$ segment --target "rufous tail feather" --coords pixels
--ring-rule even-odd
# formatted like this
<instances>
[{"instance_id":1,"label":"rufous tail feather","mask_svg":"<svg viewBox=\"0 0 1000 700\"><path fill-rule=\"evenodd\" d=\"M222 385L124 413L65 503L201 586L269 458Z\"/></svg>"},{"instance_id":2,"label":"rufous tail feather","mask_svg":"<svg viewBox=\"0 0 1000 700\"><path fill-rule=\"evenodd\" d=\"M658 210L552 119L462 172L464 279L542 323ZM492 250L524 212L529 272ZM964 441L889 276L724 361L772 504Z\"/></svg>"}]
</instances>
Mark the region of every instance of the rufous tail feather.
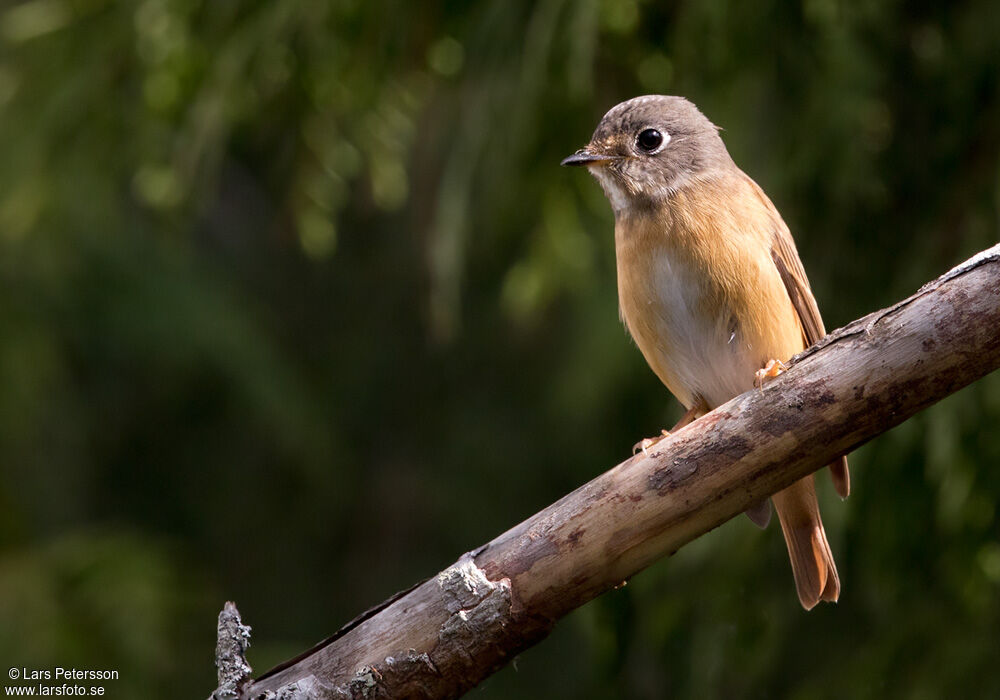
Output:
<instances>
[{"instance_id":1,"label":"rufous tail feather","mask_svg":"<svg viewBox=\"0 0 1000 700\"><path fill-rule=\"evenodd\" d=\"M786 542L800 602L806 610L812 609L820 600L835 602L839 598L840 587L839 577L820 517L812 475L803 479L773 496L773 500Z\"/></svg>"}]
</instances>

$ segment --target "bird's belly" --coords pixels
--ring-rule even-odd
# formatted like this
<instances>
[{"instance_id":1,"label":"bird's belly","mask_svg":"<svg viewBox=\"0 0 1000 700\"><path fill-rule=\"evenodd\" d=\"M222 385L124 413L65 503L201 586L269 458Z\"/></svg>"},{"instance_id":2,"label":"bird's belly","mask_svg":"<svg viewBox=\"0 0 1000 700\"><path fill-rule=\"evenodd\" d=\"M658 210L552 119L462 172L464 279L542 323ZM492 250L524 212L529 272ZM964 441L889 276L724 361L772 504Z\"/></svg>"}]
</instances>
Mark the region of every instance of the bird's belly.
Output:
<instances>
[{"instance_id":1,"label":"bird's belly","mask_svg":"<svg viewBox=\"0 0 1000 700\"><path fill-rule=\"evenodd\" d=\"M619 289L622 314L629 330L651 368L683 405L689 407L699 398L714 407L751 388L763 348L757 347L739 313L699 270L662 251L649 256L642 265L632 268L629 275L619 274Z\"/></svg>"}]
</instances>

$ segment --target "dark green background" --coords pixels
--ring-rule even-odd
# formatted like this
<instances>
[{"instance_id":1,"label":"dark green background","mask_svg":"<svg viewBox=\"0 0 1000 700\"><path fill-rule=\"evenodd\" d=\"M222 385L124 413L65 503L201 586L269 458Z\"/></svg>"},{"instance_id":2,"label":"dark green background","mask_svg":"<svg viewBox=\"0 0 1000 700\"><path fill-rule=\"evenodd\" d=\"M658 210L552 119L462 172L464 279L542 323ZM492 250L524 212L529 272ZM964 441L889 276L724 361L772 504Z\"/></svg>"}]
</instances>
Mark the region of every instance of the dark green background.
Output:
<instances>
[{"instance_id":1,"label":"dark green background","mask_svg":"<svg viewBox=\"0 0 1000 700\"><path fill-rule=\"evenodd\" d=\"M316 641L371 604L436 571L627 456L632 443L678 418L678 406L644 364L617 318L610 208L592 179L557 162L585 142L605 109L639 93L688 95L718 124L736 161L770 194L794 233L829 329L895 301L954 264L997 241L1000 222L1000 15L994 2L780 2L490 1L467 3L187 0L29 0L0 7L0 666L114 668L123 676L106 684L110 698L205 697L214 686L214 619L224 600L234 599L255 631L250 660L259 672ZM842 504L820 478L825 522L843 581L841 603L801 611L778 528L762 533L739 517L572 615L544 642L472 693L478 698L1000 698L1000 376L993 374L853 454L854 495Z\"/></svg>"}]
</instances>

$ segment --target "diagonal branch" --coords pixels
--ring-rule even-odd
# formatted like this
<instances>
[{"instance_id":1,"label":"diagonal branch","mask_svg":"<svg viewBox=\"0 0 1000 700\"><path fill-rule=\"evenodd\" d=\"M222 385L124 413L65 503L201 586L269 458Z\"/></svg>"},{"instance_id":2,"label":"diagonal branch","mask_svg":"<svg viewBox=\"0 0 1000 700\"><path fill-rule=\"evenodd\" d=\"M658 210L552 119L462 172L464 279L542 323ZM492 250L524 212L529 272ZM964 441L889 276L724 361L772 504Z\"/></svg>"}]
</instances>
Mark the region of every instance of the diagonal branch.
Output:
<instances>
[{"instance_id":1,"label":"diagonal branch","mask_svg":"<svg viewBox=\"0 0 1000 700\"><path fill-rule=\"evenodd\" d=\"M977 255L903 301L851 323L795 357L788 371L759 391L746 392L657 444L648 456L638 455L611 469L441 572L359 617L327 641L255 680L245 691L242 698L457 698L521 651L544 637L560 617L777 491L866 442L1000 366L1000 244Z\"/></svg>"}]
</instances>

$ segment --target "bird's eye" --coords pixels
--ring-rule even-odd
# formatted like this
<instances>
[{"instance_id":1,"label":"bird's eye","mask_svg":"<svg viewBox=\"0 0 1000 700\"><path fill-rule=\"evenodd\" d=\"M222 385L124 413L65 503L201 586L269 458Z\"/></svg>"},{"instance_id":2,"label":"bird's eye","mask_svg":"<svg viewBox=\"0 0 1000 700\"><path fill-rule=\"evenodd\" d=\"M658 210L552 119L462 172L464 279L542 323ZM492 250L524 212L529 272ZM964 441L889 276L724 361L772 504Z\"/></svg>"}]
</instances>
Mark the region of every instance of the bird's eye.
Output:
<instances>
[{"instance_id":1,"label":"bird's eye","mask_svg":"<svg viewBox=\"0 0 1000 700\"><path fill-rule=\"evenodd\" d=\"M636 138L636 145L642 150L648 152L656 151L664 142L664 137L659 130L648 128L640 132Z\"/></svg>"}]
</instances>

